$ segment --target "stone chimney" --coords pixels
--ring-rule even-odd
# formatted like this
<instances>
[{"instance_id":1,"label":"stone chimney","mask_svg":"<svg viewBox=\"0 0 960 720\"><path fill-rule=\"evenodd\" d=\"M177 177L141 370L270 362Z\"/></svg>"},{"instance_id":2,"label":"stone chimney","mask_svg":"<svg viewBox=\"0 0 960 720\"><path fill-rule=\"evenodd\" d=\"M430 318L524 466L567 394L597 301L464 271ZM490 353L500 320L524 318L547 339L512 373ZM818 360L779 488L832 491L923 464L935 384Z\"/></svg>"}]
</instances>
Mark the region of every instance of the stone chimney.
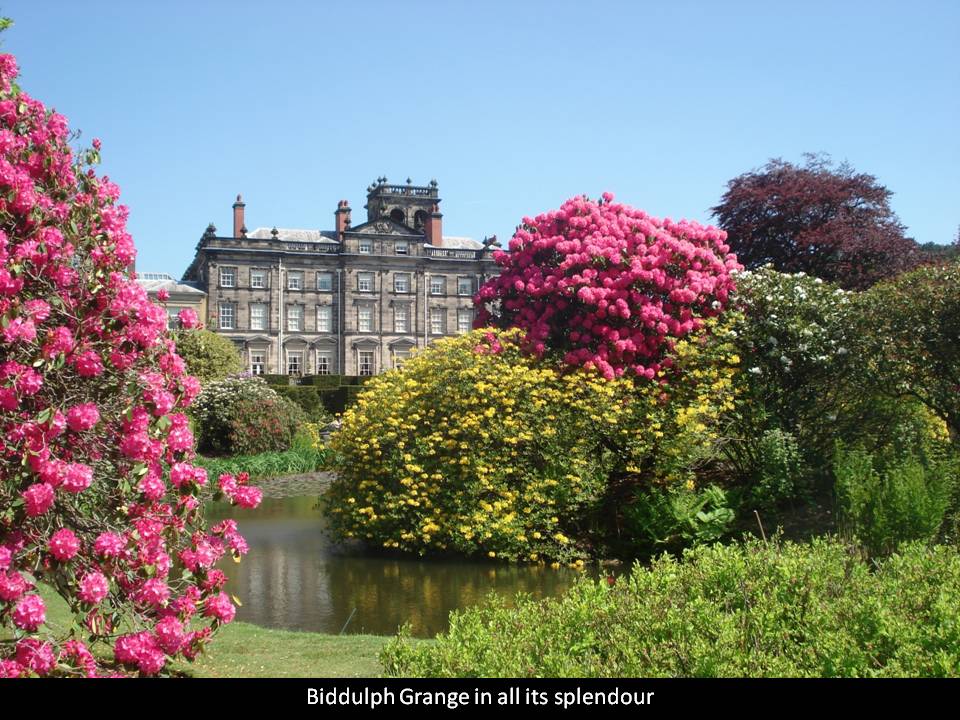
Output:
<instances>
[{"instance_id":1,"label":"stone chimney","mask_svg":"<svg viewBox=\"0 0 960 720\"><path fill-rule=\"evenodd\" d=\"M345 231L349 229L351 225L351 209L347 200L342 200L338 202L337 210L335 212L335 224L337 239L339 242L343 242Z\"/></svg>"},{"instance_id":2,"label":"stone chimney","mask_svg":"<svg viewBox=\"0 0 960 720\"><path fill-rule=\"evenodd\" d=\"M245 205L239 193L233 206L233 238L239 238L245 235L247 230L245 225L244 214Z\"/></svg>"},{"instance_id":3,"label":"stone chimney","mask_svg":"<svg viewBox=\"0 0 960 720\"><path fill-rule=\"evenodd\" d=\"M431 208L431 213L424 227L425 230L426 242L436 247L443 247L442 228L442 215L439 211L439 206L435 204Z\"/></svg>"}]
</instances>

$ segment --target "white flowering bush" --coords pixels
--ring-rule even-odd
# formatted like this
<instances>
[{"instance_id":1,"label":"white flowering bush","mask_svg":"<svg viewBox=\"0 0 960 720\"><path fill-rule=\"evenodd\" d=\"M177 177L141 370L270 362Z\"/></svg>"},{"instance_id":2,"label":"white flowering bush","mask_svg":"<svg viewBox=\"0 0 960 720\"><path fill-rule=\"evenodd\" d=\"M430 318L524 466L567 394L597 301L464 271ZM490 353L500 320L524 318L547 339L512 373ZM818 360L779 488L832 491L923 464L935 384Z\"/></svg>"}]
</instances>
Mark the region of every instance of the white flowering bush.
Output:
<instances>
[{"instance_id":1,"label":"white flowering bush","mask_svg":"<svg viewBox=\"0 0 960 720\"><path fill-rule=\"evenodd\" d=\"M802 273L788 274L765 268L737 273L738 288L735 300L744 318L737 328L737 345L744 371L739 378L745 402L733 429L733 441L727 447L727 454L742 475L761 486L775 482L766 470L781 463L770 455L774 447L782 449L783 443L765 442L774 436L815 460L832 448L833 422L837 420L850 400L849 389L845 382L855 362L850 317L853 294L817 278Z\"/></svg>"},{"instance_id":2,"label":"white flowering bush","mask_svg":"<svg viewBox=\"0 0 960 720\"><path fill-rule=\"evenodd\" d=\"M804 273L785 274L766 267L755 271L737 273L738 290L737 298L746 320L740 329L739 345L743 351L743 367L751 378L751 387L766 404L773 407L787 421L801 420L802 406L815 395L822 394L821 380L846 369L851 349L850 324L851 293Z\"/></svg>"},{"instance_id":3,"label":"white flowering bush","mask_svg":"<svg viewBox=\"0 0 960 720\"><path fill-rule=\"evenodd\" d=\"M251 454L289 449L299 429L307 424L309 418L297 404L273 391L262 378L240 375L205 384L192 409L192 414L199 428L198 441L201 451L222 454Z\"/></svg>"}]
</instances>

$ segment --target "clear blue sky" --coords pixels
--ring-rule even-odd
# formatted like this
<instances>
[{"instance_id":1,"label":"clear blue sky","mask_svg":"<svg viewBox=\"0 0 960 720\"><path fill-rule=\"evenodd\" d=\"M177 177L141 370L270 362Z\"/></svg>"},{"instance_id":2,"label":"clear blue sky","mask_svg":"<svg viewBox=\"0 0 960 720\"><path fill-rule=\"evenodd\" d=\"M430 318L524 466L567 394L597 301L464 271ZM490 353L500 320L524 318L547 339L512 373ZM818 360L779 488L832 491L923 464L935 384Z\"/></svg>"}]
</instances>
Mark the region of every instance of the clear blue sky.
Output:
<instances>
[{"instance_id":1,"label":"clear blue sky","mask_svg":"<svg viewBox=\"0 0 960 720\"><path fill-rule=\"evenodd\" d=\"M139 254L138 269L182 273L207 222L229 231L233 197L243 192L248 225L331 229L337 200L349 199L358 222L367 185L376 177L440 183L445 234L509 237L521 217L556 207L569 196L607 191L656 215L707 221L728 180L775 157L800 162L804 151L822 151L876 177L894 192L893 207L918 242L950 242L960 223L960 4L957 0L897 2L560 2L377 1L353 2L111 2L0 0L0 12L16 22L3 40L3 50L19 57L22 88L66 115L86 141L103 139L104 171L120 184Z\"/></svg>"}]
</instances>

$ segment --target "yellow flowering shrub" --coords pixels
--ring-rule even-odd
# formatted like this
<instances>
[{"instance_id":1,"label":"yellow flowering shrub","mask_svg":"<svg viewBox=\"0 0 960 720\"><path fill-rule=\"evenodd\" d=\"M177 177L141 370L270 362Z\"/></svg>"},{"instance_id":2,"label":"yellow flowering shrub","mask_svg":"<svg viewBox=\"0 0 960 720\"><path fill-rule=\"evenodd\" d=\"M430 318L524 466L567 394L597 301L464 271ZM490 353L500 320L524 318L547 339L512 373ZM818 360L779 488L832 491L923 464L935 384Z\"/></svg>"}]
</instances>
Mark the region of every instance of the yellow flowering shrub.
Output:
<instances>
[{"instance_id":1,"label":"yellow flowering shrub","mask_svg":"<svg viewBox=\"0 0 960 720\"><path fill-rule=\"evenodd\" d=\"M521 352L519 330L477 330L467 335L441 340L410 359L403 368L372 378L342 419L342 428L331 438L336 476L324 499L333 532L344 538L353 538L384 547L420 553L451 552L516 560L573 562L590 554L613 478L635 477L647 482L688 481L682 456L712 443L718 416L732 404L731 381L736 362L708 368L698 361L704 346L696 337L676 344L674 366L655 381L626 379L606 380L593 370L562 370Z\"/></svg>"}]
</instances>

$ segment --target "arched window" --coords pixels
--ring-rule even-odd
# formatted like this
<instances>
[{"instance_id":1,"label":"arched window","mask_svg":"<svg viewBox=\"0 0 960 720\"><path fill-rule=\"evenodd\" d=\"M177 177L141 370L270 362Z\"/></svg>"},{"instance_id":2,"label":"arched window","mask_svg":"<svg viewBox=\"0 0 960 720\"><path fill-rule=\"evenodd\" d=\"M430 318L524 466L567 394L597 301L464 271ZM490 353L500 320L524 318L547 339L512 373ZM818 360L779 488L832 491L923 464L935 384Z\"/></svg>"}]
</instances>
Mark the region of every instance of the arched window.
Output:
<instances>
[{"instance_id":1,"label":"arched window","mask_svg":"<svg viewBox=\"0 0 960 720\"><path fill-rule=\"evenodd\" d=\"M390 218L395 222L401 224L405 224L405 214L403 210L399 208L394 208L390 213Z\"/></svg>"},{"instance_id":2,"label":"arched window","mask_svg":"<svg viewBox=\"0 0 960 720\"><path fill-rule=\"evenodd\" d=\"M427 217L427 213L422 210L418 210L415 214L415 229L419 230L423 229L426 223Z\"/></svg>"}]
</instances>

